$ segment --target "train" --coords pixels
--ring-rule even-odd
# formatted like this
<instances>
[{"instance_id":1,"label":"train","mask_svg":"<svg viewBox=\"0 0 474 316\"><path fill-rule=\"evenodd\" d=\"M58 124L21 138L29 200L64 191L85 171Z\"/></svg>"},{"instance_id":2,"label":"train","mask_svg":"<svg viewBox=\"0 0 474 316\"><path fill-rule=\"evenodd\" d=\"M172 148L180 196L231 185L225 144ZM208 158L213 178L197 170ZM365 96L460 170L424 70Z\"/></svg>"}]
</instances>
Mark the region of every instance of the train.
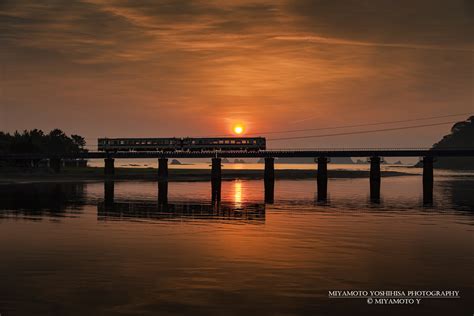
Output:
<instances>
[{"instance_id":1,"label":"train","mask_svg":"<svg viewBox=\"0 0 474 316\"><path fill-rule=\"evenodd\" d=\"M112 152L153 151L167 152L182 151L192 152L213 151L258 151L266 149L266 139L263 137L231 137L209 138L175 138L98 138L98 151Z\"/></svg>"}]
</instances>

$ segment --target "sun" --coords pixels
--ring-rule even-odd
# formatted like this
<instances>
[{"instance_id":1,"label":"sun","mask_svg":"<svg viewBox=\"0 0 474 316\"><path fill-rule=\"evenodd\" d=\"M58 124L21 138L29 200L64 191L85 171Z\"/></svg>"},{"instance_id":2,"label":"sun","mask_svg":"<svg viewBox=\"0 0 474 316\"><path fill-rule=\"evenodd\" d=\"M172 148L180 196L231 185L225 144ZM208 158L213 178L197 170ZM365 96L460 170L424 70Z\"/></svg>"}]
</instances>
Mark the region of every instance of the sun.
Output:
<instances>
[{"instance_id":1,"label":"sun","mask_svg":"<svg viewBox=\"0 0 474 316\"><path fill-rule=\"evenodd\" d=\"M234 126L233 130L235 134L239 135L243 133L244 129L242 125L238 125Z\"/></svg>"}]
</instances>

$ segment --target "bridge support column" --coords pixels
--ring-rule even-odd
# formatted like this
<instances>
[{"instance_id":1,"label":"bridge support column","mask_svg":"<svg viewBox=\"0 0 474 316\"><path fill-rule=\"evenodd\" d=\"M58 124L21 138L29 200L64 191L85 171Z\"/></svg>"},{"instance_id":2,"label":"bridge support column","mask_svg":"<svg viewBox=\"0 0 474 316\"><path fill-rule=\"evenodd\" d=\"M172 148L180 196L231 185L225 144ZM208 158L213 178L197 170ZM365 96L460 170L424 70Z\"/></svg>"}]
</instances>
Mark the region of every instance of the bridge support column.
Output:
<instances>
[{"instance_id":1,"label":"bridge support column","mask_svg":"<svg viewBox=\"0 0 474 316\"><path fill-rule=\"evenodd\" d=\"M60 173L61 169L61 159L59 158L50 158L50 168L56 173Z\"/></svg>"},{"instance_id":2,"label":"bridge support column","mask_svg":"<svg viewBox=\"0 0 474 316\"><path fill-rule=\"evenodd\" d=\"M381 172L380 168L381 158L376 156L370 158L370 199L375 202L379 201L380 199L381 176Z\"/></svg>"},{"instance_id":3,"label":"bridge support column","mask_svg":"<svg viewBox=\"0 0 474 316\"><path fill-rule=\"evenodd\" d=\"M212 158L211 180L212 200L213 202L220 201L221 199L221 178L222 174L221 169L221 158Z\"/></svg>"},{"instance_id":4,"label":"bridge support column","mask_svg":"<svg viewBox=\"0 0 474 316\"><path fill-rule=\"evenodd\" d=\"M104 173L107 177L109 175L113 175L115 174L114 159L109 157L104 159Z\"/></svg>"},{"instance_id":5,"label":"bridge support column","mask_svg":"<svg viewBox=\"0 0 474 316\"><path fill-rule=\"evenodd\" d=\"M105 181L104 182L104 204L107 210L113 208L114 200L114 181L107 180Z\"/></svg>"},{"instance_id":6,"label":"bridge support column","mask_svg":"<svg viewBox=\"0 0 474 316\"><path fill-rule=\"evenodd\" d=\"M274 158L272 157L266 157L265 160L264 180L265 194L265 202L268 203L273 203L274 201L274 185L275 179L274 162Z\"/></svg>"},{"instance_id":7,"label":"bridge support column","mask_svg":"<svg viewBox=\"0 0 474 316\"><path fill-rule=\"evenodd\" d=\"M158 204L161 205L167 205L168 203L168 181L158 181Z\"/></svg>"},{"instance_id":8,"label":"bridge support column","mask_svg":"<svg viewBox=\"0 0 474 316\"><path fill-rule=\"evenodd\" d=\"M423 157L423 202L426 203L432 203L433 199L433 186L434 182L433 173L433 157L428 156L424 156L426 157Z\"/></svg>"},{"instance_id":9,"label":"bridge support column","mask_svg":"<svg viewBox=\"0 0 474 316\"><path fill-rule=\"evenodd\" d=\"M317 161L318 165L317 172L317 200L319 201L323 201L327 200L327 195L328 175L327 168L328 158L326 157L318 157Z\"/></svg>"},{"instance_id":10,"label":"bridge support column","mask_svg":"<svg viewBox=\"0 0 474 316\"><path fill-rule=\"evenodd\" d=\"M166 158L159 158L158 161L158 180L161 181L168 181L168 159Z\"/></svg>"}]
</instances>

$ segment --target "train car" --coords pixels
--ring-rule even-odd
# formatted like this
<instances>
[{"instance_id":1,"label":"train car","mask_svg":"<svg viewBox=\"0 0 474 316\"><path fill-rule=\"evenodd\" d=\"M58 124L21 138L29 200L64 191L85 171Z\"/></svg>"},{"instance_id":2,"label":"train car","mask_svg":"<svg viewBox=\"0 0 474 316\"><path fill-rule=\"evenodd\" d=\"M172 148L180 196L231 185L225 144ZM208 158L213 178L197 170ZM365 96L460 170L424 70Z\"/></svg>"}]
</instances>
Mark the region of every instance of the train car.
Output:
<instances>
[{"instance_id":1,"label":"train car","mask_svg":"<svg viewBox=\"0 0 474 316\"><path fill-rule=\"evenodd\" d=\"M266 149L266 140L262 137L223 137L219 138L98 138L98 151L128 152L131 151L188 151L194 152L205 151L257 151Z\"/></svg>"},{"instance_id":2,"label":"train car","mask_svg":"<svg viewBox=\"0 0 474 316\"><path fill-rule=\"evenodd\" d=\"M98 151L176 151L182 149L182 140L179 138L98 138Z\"/></svg>"},{"instance_id":3,"label":"train car","mask_svg":"<svg viewBox=\"0 0 474 316\"><path fill-rule=\"evenodd\" d=\"M250 137L223 137L219 138L183 138L183 150L194 151L251 151L266 150L266 143L265 138L261 137L252 138Z\"/></svg>"}]
</instances>

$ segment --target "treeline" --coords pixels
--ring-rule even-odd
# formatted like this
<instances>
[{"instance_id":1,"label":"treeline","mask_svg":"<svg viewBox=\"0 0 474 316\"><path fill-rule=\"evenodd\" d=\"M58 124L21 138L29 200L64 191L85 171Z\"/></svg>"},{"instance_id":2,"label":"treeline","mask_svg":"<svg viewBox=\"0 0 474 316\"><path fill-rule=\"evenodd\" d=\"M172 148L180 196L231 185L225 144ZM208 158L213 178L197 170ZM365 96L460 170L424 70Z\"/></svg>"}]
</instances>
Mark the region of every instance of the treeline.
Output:
<instances>
[{"instance_id":1,"label":"treeline","mask_svg":"<svg viewBox=\"0 0 474 316\"><path fill-rule=\"evenodd\" d=\"M451 129L451 133L445 136L438 142L433 145L433 149L447 149L451 148L455 149L466 148L474 148L474 116L471 116L465 121L458 122L453 125ZM465 169L474 170L474 157L439 157L435 163L435 166L439 168L456 169Z\"/></svg>"},{"instance_id":2,"label":"treeline","mask_svg":"<svg viewBox=\"0 0 474 316\"><path fill-rule=\"evenodd\" d=\"M453 125L451 129L451 133L445 136L438 142L433 145L433 149L454 148L474 148L474 116L471 116L465 121L458 122Z\"/></svg>"},{"instance_id":3,"label":"treeline","mask_svg":"<svg viewBox=\"0 0 474 316\"><path fill-rule=\"evenodd\" d=\"M21 133L17 131L13 134L0 132L0 152L7 153L59 153L75 153L87 151L85 148L86 142L83 136L75 135L67 136L61 129L55 129L46 134L42 130L35 129L31 130L25 130Z\"/></svg>"}]
</instances>

